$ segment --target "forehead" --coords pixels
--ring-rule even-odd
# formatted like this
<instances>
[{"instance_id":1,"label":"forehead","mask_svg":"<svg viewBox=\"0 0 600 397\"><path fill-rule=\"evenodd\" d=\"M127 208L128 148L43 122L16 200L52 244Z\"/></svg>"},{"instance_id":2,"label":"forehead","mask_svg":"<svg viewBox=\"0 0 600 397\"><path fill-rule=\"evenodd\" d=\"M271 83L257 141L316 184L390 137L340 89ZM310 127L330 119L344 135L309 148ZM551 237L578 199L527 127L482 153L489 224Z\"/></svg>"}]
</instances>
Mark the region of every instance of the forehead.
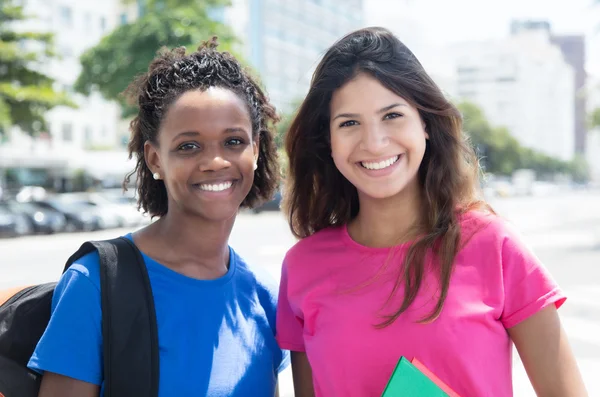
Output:
<instances>
[{"instance_id":1,"label":"forehead","mask_svg":"<svg viewBox=\"0 0 600 397\"><path fill-rule=\"evenodd\" d=\"M169 108L162 121L162 130L198 129L198 126L209 125L225 124L229 126L233 124L247 124L251 123L250 116L246 103L235 93L229 89L218 87L211 87L205 90L194 90L188 91L181 95Z\"/></svg>"},{"instance_id":2,"label":"forehead","mask_svg":"<svg viewBox=\"0 0 600 397\"><path fill-rule=\"evenodd\" d=\"M330 104L331 112L348 111L355 113L372 109L380 109L393 103L397 103L410 105L406 100L386 87L377 79L367 74L362 73L347 82L334 92Z\"/></svg>"}]
</instances>

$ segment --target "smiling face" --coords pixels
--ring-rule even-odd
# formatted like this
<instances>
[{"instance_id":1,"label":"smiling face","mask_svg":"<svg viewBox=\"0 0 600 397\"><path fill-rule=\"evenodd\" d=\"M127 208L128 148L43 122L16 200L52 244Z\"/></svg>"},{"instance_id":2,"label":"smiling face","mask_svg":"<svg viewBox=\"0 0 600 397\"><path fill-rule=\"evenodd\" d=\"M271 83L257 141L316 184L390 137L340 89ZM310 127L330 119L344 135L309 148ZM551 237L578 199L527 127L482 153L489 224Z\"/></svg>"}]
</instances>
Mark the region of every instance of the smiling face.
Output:
<instances>
[{"instance_id":1,"label":"smiling face","mask_svg":"<svg viewBox=\"0 0 600 397\"><path fill-rule=\"evenodd\" d=\"M241 98L229 89L211 87L204 91L197 90L189 91L180 96L169 108L161 124L156 144L147 142L145 146L145 159L152 173L158 173L165 184L168 196L168 212L178 211L212 220L221 220L228 219L235 215L252 186L254 178L254 167L258 154L258 141L252 137L252 125L247 106Z\"/></svg>"},{"instance_id":2,"label":"smiling face","mask_svg":"<svg viewBox=\"0 0 600 397\"><path fill-rule=\"evenodd\" d=\"M330 105L330 124L331 154L335 164L341 174L357 188L360 197L379 199L389 198L398 194L408 187L418 186L417 174L425 153L427 135L424 124L417 109L411 105L404 99L385 87L376 79L366 74L361 73L334 92Z\"/></svg>"}]
</instances>

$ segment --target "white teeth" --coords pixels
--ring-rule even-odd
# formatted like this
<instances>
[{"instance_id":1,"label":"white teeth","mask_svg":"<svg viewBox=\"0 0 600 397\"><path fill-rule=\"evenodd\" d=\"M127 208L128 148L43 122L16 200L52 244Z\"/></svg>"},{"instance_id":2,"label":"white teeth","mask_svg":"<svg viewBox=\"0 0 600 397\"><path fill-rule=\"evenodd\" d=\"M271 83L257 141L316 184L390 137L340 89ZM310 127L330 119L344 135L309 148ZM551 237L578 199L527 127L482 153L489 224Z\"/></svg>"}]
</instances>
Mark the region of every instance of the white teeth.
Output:
<instances>
[{"instance_id":1,"label":"white teeth","mask_svg":"<svg viewBox=\"0 0 600 397\"><path fill-rule=\"evenodd\" d=\"M389 167L390 166L396 162L399 158L399 156L395 156L391 158L380 162L374 163L376 162L361 162L361 165L365 168L373 170L377 170Z\"/></svg>"},{"instance_id":2,"label":"white teeth","mask_svg":"<svg viewBox=\"0 0 600 397\"><path fill-rule=\"evenodd\" d=\"M201 190L210 191L214 191L216 192L225 190L231 187L232 186L232 182L231 181L217 184L200 184L199 186Z\"/></svg>"}]
</instances>

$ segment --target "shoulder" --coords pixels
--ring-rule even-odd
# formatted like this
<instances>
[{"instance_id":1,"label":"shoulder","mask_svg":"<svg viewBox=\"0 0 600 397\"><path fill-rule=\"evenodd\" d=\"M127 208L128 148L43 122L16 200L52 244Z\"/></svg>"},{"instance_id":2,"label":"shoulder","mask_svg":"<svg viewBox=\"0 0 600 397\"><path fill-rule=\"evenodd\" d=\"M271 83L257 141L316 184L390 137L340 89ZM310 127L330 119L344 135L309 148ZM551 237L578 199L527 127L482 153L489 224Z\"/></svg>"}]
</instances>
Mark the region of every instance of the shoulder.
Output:
<instances>
[{"instance_id":1,"label":"shoulder","mask_svg":"<svg viewBox=\"0 0 600 397\"><path fill-rule=\"evenodd\" d=\"M100 291L100 258L97 250L84 255L75 261L65 272L60 279L59 284L66 281L77 282L90 283Z\"/></svg>"},{"instance_id":2,"label":"shoulder","mask_svg":"<svg viewBox=\"0 0 600 397\"><path fill-rule=\"evenodd\" d=\"M459 218L463 243L468 244L474 242L480 244L485 243L490 244L501 245L508 240L519 240L520 236L515 227L510 221L492 212L480 210L473 210L460 215Z\"/></svg>"},{"instance_id":3,"label":"shoulder","mask_svg":"<svg viewBox=\"0 0 600 397\"><path fill-rule=\"evenodd\" d=\"M539 261L515 225L511 222L503 217L489 212L472 211L461 216L461 232L462 250L463 254L470 256L485 257L488 264L491 261L496 261L503 267L510 266L511 263L522 263L537 264Z\"/></svg>"},{"instance_id":4,"label":"shoulder","mask_svg":"<svg viewBox=\"0 0 600 397\"><path fill-rule=\"evenodd\" d=\"M100 288L100 257L98 252L94 250L86 254L75 260L66 272L62 275L61 279L85 279L98 289L99 292ZM131 239L130 233L124 237Z\"/></svg>"},{"instance_id":5,"label":"shoulder","mask_svg":"<svg viewBox=\"0 0 600 397\"><path fill-rule=\"evenodd\" d=\"M299 262L306 263L307 261L312 262L313 259L327 257L345 251L344 235L343 233L344 229L343 225L338 227L330 227L319 231L311 235L300 240L287 251L284 262L288 266L293 266L293 264Z\"/></svg>"},{"instance_id":6,"label":"shoulder","mask_svg":"<svg viewBox=\"0 0 600 397\"><path fill-rule=\"evenodd\" d=\"M266 268L264 264L261 266L248 262L231 248L232 259L236 261L236 281L239 287L246 289L254 290L257 294L262 303L269 302L274 306L276 305L279 287L279 283L274 277Z\"/></svg>"}]
</instances>

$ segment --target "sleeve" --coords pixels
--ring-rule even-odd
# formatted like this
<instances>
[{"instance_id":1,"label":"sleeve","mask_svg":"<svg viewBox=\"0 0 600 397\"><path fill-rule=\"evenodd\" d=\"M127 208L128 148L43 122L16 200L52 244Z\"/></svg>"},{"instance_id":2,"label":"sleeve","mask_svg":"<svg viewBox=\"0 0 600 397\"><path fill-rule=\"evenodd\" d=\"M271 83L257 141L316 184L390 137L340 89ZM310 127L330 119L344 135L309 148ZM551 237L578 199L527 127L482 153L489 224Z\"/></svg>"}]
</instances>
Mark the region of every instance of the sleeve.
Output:
<instances>
[{"instance_id":1,"label":"sleeve","mask_svg":"<svg viewBox=\"0 0 600 397\"><path fill-rule=\"evenodd\" d=\"M279 296L277 309L276 336L278 342L281 348L286 350L305 352L303 336L303 327L304 323L303 319L299 313L295 312L290 301L290 292L288 276L288 267L285 260L282 269L281 280L279 290Z\"/></svg>"},{"instance_id":2,"label":"sleeve","mask_svg":"<svg viewBox=\"0 0 600 397\"><path fill-rule=\"evenodd\" d=\"M279 365L277 370L277 374L279 374L285 370L290 364L290 354L289 350L281 350L282 355L281 356L280 365Z\"/></svg>"},{"instance_id":3,"label":"sleeve","mask_svg":"<svg viewBox=\"0 0 600 397\"><path fill-rule=\"evenodd\" d=\"M501 320L505 328L511 328L553 303L557 309L565 302L566 297L548 271L534 254L523 242L520 236L507 225L501 248L502 264L502 274L504 286L504 305Z\"/></svg>"},{"instance_id":4,"label":"sleeve","mask_svg":"<svg viewBox=\"0 0 600 397\"><path fill-rule=\"evenodd\" d=\"M29 368L37 372L42 373L46 371L51 372L100 386L102 382L102 342L101 319L101 299L99 289L85 273L74 269L75 265L65 272L58 283L53 296L51 317L47 327L36 348L28 364ZM94 253L81 259L83 265L83 259L99 261L98 253Z\"/></svg>"}]
</instances>

